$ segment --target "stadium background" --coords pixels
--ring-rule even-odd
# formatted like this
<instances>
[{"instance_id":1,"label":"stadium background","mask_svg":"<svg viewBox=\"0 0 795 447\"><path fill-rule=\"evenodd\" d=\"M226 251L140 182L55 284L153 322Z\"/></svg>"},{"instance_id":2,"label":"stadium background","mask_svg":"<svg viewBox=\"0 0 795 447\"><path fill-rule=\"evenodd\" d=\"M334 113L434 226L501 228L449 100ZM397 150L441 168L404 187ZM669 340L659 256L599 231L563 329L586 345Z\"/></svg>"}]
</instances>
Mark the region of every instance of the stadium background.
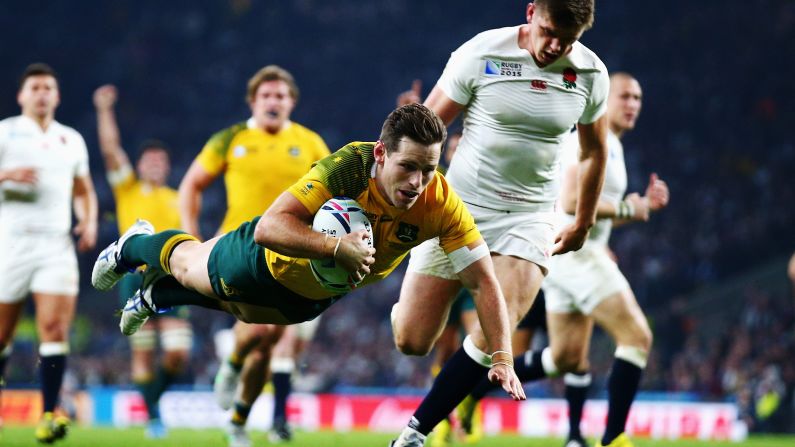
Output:
<instances>
[{"instance_id":1,"label":"stadium background","mask_svg":"<svg viewBox=\"0 0 795 447\"><path fill-rule=\"evenodd\" d=\"M672 204L648 224L616 231L611 245L651 322L656 336L653 355L642 385L646 397L684 400L734 402L751 431L794 431L795 329L792 286L786 280L785 265L795 246L795 182L792 178L795 154L791 130L794 114L795 3L785 0L676 2L635 2L598 0L595 26L582 39L612 70L632 71L644 88L645 105L637 128L624 138L631 190L643 190L649 172L656 171L671 185ZM394 0L386 2L296 0L291 2L234 0L193 2L109 1L76 2L4 1L1 21L0 117L15 115L17 78L26 65L39 60L51 64L60 74L62 102L56 118L80 131L88 143L101 210L100 248L115 238L114 206L99 157L91 93L100 84L113 83L121 89L118 113L125 148L132 152L147 137L168 141L175 153L171 184L176 186L188 165L213 131L246 118L245 80L261 66L275 62L293 72L303 93L293 119L319 132L333 149L349 141L376 139L383 118L394 106L396 95L421 78L428 93L451 51L479 31L523 22L524 2ZM380 285L357 292L327 313L309 353L298 387L310 392L419 391L429 383L428 359L404 358L393 349L387 314L402 280L398 273ZM72 389L129 385L127 342L118 334L114 296L97 294L87 283L93 253L81 257L82 290L69 367ZM182 381L187 386L207 387L216 370L210 333L231 323L225 315L195 310L198 337L191 369ZM31 319L21 323L8 376L10 388L33 388L35 378L35 334ZM202 222L203 234L211 234L220 222L224 199L222 186L216 184L206 197ZM612 349L604 337L594 340L593 359L597 394L601 392ZM532 396L558 396L560 386L553 382L531 386Z\"/></svg>"}]
</instances>

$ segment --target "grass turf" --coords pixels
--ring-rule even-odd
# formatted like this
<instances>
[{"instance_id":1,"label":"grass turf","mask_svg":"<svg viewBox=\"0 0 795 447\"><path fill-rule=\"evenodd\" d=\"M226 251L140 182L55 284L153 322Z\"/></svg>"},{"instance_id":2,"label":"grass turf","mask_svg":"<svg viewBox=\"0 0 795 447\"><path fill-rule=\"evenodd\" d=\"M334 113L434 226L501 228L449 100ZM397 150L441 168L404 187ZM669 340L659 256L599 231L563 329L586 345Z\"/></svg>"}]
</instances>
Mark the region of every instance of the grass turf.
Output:
<instances>
[{"instance_id":1,"label":"grass turf","mask_svg":"<svg viewBox=\"0 0 795 447\"><path fill-rule=\"evenodd\" d=\"M208 447L226 447L226 442L222 431L217 429L196 430L184 429L171 430L167 438L159 440L145 439L143 429L138 428L126 429L73 427L66 439L54 443L55 447L100 447L104 446L123 447L171 446ZM325 432L298 432L291 443L282 445L300 447L386 447L394 435L362 432L341 433ZM772 447L795 446L795 436L753 436L742 443L632 439L637 447L709 447L713 446ZM481 442L471 445L477 447L560 447L563 443L562 439L538 438L528 438L511 435L484 438ZM0 445L9 447L36 446L32 427L5 427L0 433ZM265 433L253 431L252 436L253 446L270 446ZM454 446L462 446L465 444L454 444Z\"/></svg>"}]
</instances>

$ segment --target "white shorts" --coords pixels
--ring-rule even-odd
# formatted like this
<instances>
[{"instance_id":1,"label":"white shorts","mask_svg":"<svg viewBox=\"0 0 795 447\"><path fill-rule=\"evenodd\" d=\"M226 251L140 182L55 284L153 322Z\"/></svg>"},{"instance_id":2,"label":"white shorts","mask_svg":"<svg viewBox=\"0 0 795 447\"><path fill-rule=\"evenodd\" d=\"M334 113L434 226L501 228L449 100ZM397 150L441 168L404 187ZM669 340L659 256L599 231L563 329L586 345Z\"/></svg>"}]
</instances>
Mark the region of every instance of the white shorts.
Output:
<instances>
[{"instance_id":1,"label":"white shorts","mask_svg":"<svg viewBox=\"0 0 795 447\"><path fill-rule=\"evenodd\" d=\"M57 295L78 296L78 265L74 246L70 235L59 235L14 233L0 233L0 295L0 302L9 304L22 301L30 292Z\"/></svg>"},{"instance_id":2,"label":"white shorts","mask_svg":"<svg viewBox=\"0 0 795 447\"><path fill-rule=\"evenodd\" d=\"M598 304L608 297L629 288L629 284L614 261L610 258L606 249L599 246L590 247L586 246L580 250L553 257L550 263L551 271L542 284L545 296L547 312L556 313L573 313L578 312L588 316Z\"/></svg>"},{"instance_id":3,"label":"white shorts","mask_svg":"<svg viewBox=\"0 0 795 447\"><path fill-rule=\"evenodd\" d=\"M294 327L296 338L300 340L308 342L311 341L319 326L321 319L321 315L313 319L289 327Z\"/></svg>"},{"instance_id":4,"label":"white shorts","mask_svg":"<svg viewBox=\"0 0 795 447\"><path fill-rule=\"evenodd\" d=\"M492 210L468 204L467 207L474 217L477 227L487 244L491 253L521 258L539 265L545 274L548 270L549 254L553 243L556 217L554 212L511 212ZM424 242L412 250L408 268L411 271L447 279L459 279L439 243L439 239L435 238Z\"/></svg>"}]
</instances>

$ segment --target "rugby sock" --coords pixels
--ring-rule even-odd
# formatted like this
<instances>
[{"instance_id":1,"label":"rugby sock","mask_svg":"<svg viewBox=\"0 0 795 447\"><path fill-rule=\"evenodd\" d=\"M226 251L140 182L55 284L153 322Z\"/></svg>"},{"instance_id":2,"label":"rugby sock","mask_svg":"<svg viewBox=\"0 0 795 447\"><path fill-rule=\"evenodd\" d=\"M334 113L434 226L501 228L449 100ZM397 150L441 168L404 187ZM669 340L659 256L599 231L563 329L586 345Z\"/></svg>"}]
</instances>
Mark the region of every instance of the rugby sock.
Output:
<instances>
[{"instance_id":1,"label":"rugby sock","mask_svg":"<svg viewBox=\"0 0 795 447\"><path fill-rule=\"evenodd\" d=\"M639 361L634 359L630 360L619 358L621 347L618 347L608 381L608 391L609 399L608 412L605 432L602 439L602 445L607 445L624 432L627 418L633 401L640 382L643 367L645 367L645 358L642 365L638 365Z\"/></svg>"},{"instance_id":2,"label":"rugby sock","mask_svg":"<svg viewBox=\"0 0 795 447\"><path fill-rule=\"evenodd\" d=\"M274 404L273 423L274 427L285 424L287 420L287 414L286 409L288 397L291 392L291 379L292 373L295 367L295 361L291 358L277 358L272 360L271 365L272 376L271 380L274 388Z\"/></svg>"},{"instance_id":3,"label":"rugby sock","mask_svg":"<svg viewBox=\"0 0 795 447\"><path fill-rule=\"evenodd\" d=\"M12 345L10 344L0 351L0 391L5 386L5 382L4 377L7 361L9 357L12 350Z\"/></svg>"},{"instance_id":4,"label":"rugby sock","mask_svg":"<svg viewBox=\"0 0 795 447\"><path fill-rule=\"evenodd\" d=\"M223 310L220 305L220 301L203 295L201 293L188 289L183 286L172 276L167 276L158 280L152 285L151 298L155 308L160 310L182 305L196 305L215 310Z\"/></svg>"},{"instance_id":5,"label":"rugby sock","mask_svg":"<svg viewBox=\"0 0 795 447\"><path fill-rule=\"evenodd\" d=\"M232 415L231 422L236 425L245 425L250 412L252 407L252 405L244 403L240 401L236 401L234 405L234 409Z\"/></svg>"},{"instance_id":6,"label":"rugby sock","mask_svg":"<svg viewBox=\"0 0 795 447\"><path fill-rule=\"evenodd\" d=\"M591 375L586 372L582 373L569 373L564 375L565 391L565 397L568 403L569 413L569 439L581 439L580 425L585 401L591 382Z\"/></svg>"},{"instance_id":7,"label":"rugby sock","mask_svg":"<svg viewBox=\"0 0 795 447\"><path fill-rule=\"evenodd\" d=\"M134 379L134 384L143 398L147 411L150 420L159 417L159 407L155 404L154 406L150 405L152 390L153 389L152 384L154 380L152 376L147 376L149 377Z\"/></svg>"},{"instance_id":8,"label":"rugby sock","mask_svg":"<svg viewBox=\"0 0 795 447\"><path fill-rule=\"evenodd\" d=\"M238 354L237 352L233 351L230 355L227 361L228 363L235 372L239 373L242 369L244 363L245 357Z\"/></svg>"},{"instance_id":9,"label":"rugby sock","mask_svg":"<svg viewBox=\"0 0 795 447\"><path fill-rule=\"evenodd\" d=\"M158 370L153 380L149 382L143 393L150 420L160 418L159 409L159 402L160 398L167 388L171 384L175 381L178 375L170 372L161 366Z\"/></svg>"},{"instance_id":10,"label":"rugby sock","mask_svg":"<svg viewBox=\"0 0 795 447\"><path fill-rule=\"evenodd\" d=\"M121 249L121 261L124 266L133 268L145 264L151 268L158 268L171 275L168 261L172 252L180 243L191 240L198 241L195 237L181 230L167 230L162 232L151 235L136 235L127 239Z\"/></svg>"},{"instance_id":11,"label":"rugby sock","mask_svg":"<svg viewBox=\"0 0 795 447\"><path fill-rule=\"evenodd\" d=\"M40 366L39 370L44 412L53 412L58 403L66 362L66 356L69 350L68 342L44 342L39 345L40 362Z\"/></svg>"},{"instance_id":12,"label":"rugby sock","mask_svg":"<svg viewBox=\"0 0 795 447\"><path fill-rule=\"evenodd\" d=\"M524 383L541 379L547 377L553 377L558 374L557 369L551 359L551 352L548 347L541 351L528 351L521 355L514 358L514 369L520 381ZM499 388L499 385L494 384L486 377L480 381L470 395L476 400L480 400L489 392Z\"/></svg>"},{"instance_id":13,"label":"rugby sock","mask_svg":"<svg viewBox=\"0 0 795 447\"><path fill-rule=\"evenodd\" d=\"M431 389L414 414L409 427L427 436L437 424L447 417L453 410L487 374L488 368L474 360L466 351L466 347L469 336L465 341L465 346L456 351L443 367L433 384ZM480 352L487 359L487 354ZM477 350L472 343L471 347Z\"/></svg>"}]
</instances>

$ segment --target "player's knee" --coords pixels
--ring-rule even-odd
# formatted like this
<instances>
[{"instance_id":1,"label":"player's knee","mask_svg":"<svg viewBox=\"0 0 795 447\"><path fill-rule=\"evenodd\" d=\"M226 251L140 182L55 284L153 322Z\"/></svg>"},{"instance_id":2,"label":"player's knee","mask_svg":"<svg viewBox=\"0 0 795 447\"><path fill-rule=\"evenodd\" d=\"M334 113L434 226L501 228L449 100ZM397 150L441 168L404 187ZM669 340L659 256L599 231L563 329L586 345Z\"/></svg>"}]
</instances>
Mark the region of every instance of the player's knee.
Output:
<instances>
[{"instance_id":1,"label":"player's knee","mask_svg":"<svg viewBox=\"0 0 795 447\"><path fill-rule=\"evenodd\" d=\"M163 367L168 371L172 373L181 373L185 368L187 364L189 357L188 351L182 350L177 351L166 351L163 358Z\"/></svg>"},{"instance_id":2,"label":"player's knee","mask_svg":"<svg viewBox=\"0 0 795 447\"><path fill-rule=\"evenodd\" d=\"M430 353L432 347L432 343L422 339L421 337L413 336L405 332L394 332L394 340L396 348L403 354L413 356L424 356Z\"/></svg>"},{"instance_id":3,"label":"player's knee","mask_svg":"<svg viewBox=\"0 0 795 447\"><path fill-rule=\"evenodd\" d=\"M39 336L42 340L61 341L66 340L68 333L69 323L59 318L54 318L41 322L38 326Z\"/></svg>"},{"instance_id":4,"label":"player's knee","mask_svg":"<svg viewBox=\"0 0 795 447\"><path fill-rule=\"evenodd\" d=\"M581 350L568 347L563 349L553 351L552 358L557 369L561 373L575 372L580 370L580 366L583 360L582 360Z\"/></svg>"}]
</instances>

